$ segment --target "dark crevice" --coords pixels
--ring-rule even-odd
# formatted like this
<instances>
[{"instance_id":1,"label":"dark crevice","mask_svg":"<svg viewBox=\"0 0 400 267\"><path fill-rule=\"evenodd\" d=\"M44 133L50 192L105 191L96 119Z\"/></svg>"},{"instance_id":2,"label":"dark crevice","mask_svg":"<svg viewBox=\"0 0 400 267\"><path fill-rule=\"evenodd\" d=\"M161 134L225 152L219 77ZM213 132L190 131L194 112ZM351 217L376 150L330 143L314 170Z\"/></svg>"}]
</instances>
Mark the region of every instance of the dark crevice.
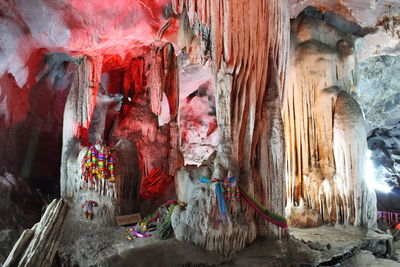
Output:
<instances>
[{"instance_id":1,"label":"dark crevice","mask_svg":"<svg viewBox=\"0 0 400 267\"><path fill-rule=\"evenodd\" d=\"M319 8L311 6L309 6L304 9L303 13L308 16L313 18L320 19L324 21L328 24L336 28L345 33L351 34L362 37L377 30L375 28L363 28L357 23L348 19L348 18L341 14L328 10L323 11Z\"/></svg>"},{"instance_id":2,"label":"dark crevice","mask_svg":"<svg viewBox=\"0 0 400 267\"><path fill-rule=\"evenodd\" d=\"M331 260L320 263L318 266L334 266L355 255L358 249L357 248L353 248L353 249L346 253L332 258Z\"/></svg>"}]
</instances>

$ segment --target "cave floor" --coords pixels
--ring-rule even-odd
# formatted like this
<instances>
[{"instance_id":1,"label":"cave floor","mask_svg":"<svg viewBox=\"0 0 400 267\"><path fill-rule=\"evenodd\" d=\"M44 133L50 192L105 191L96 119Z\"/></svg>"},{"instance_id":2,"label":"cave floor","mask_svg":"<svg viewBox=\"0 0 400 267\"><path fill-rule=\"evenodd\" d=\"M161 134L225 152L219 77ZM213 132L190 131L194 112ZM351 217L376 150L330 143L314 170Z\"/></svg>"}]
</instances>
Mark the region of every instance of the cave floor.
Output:
<instances>
[{"instance_id":1,"label":"cave floor","mask_svg":"<svg viewBox=\"0 0 400 267\"><path fill-rule=\"evenodd\" d=\"M171 238L167 240L160 240L154 235L150 237L132 240L123 239L127 232L125 227L111 227L99 229L95 226L89 225L71 225L65 229L55 265L86 266L223 266L350 266L400 266L400 263L389 259L377 258L373 255L386 255L387 241L391 239L390 235L348 226L326 226L310 229L301 229L293 228L289 229L290 237L284 240L272 239L259 239L241 252L226 256L203 250L196 246Z\"/></svg>"},{"instance_id":2,"label":"cave floor","mask_svg":"<svg viewBox=\"0 0 400 267\"><path fill-rule=\"evenodd\" d=\"M312 249L320 252L319 261L322 266L330 266L340 262L340 266L400 266L400 263L393 260L382 258L377 258L373 255L378 255L382 257L388 257L388 250L392 249L392 254L397 258L395 247L391 242L392 236L381 231L377 231L351 226L335 225L337 226L324 226L316 228L303 229L295 228L290 228L290 234L296 239L306 244Z\"/></svg>"}]
</instances>

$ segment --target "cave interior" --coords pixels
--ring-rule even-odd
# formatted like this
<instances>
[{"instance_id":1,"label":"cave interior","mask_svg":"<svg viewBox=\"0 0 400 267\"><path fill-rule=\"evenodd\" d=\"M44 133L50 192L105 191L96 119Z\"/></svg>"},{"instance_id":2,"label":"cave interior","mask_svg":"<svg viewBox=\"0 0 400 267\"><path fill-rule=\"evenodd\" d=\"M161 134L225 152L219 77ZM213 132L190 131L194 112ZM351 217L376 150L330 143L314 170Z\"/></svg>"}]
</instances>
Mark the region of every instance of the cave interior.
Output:
<instances>
[{"instance_id":1,"label":"cave interior","mask_svg":"<svg viewBox=\"0 0 400 267\"><path fill-rule=\"evenodd\" d=\"M287 0L116 0L112 1L42 0L5 0L0 3L0 153L0 266L368 266L400 266L400 203L400 3L394 0L303 1Z\"/></svg>"}]
</instances>

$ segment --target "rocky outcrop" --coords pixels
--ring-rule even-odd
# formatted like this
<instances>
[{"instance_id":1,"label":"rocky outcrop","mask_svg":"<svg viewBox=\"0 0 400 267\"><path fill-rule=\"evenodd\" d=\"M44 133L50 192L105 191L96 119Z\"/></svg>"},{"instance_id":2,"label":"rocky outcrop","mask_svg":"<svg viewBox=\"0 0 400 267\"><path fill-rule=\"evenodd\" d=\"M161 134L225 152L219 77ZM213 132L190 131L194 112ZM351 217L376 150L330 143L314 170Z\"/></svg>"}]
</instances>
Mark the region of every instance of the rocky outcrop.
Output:
<instances>
[{"instance_id":1,"label":"rocky outcrop","mask_svg":"<svg viewBox=\"0 0 400 267\"><path fill-rule=\"evenodd\" d=\"M56 200L55 198L47 208L39 223L35 224L32 228L24 231L16 243L3 265L4 267L13 266L51 266L61 238L63 230L64 219L68 208L64 200Z\"/></svg>"},{"instance_id":2,"label":"rocky outcrop","mask_svg":"<svg viewBox=\"0 0 400 267\"><path fill-rule=\"evenodd\" d=\"M372 252L366 250L362 250L357 253L351 258L346 260L341 263L341 266L345 267L360 266L378 266L387 267L400 266L400 262L395 262L392 260L387 259L383 258L378 258L374 256Z\"/></svg>"},{"instance_id":3,"label":"rocky outcrop","mask_svg":"<svg viewBox=\"0 0 400 267\"><path fill-rule=\"evenodd\" d=\"M334 266L354 256L361 250L369 250L375 257L386 258L394 255L392 235L383 233L382 231L370 230L361 227L345 225L326 226L326 225L318 228L307 229L291 228L291 235L296 239L307 245L316 254L314 257L315 262L312 266ZM392 261L388 261L388 263L397 264Z\"/></svg>"}]
</instances>

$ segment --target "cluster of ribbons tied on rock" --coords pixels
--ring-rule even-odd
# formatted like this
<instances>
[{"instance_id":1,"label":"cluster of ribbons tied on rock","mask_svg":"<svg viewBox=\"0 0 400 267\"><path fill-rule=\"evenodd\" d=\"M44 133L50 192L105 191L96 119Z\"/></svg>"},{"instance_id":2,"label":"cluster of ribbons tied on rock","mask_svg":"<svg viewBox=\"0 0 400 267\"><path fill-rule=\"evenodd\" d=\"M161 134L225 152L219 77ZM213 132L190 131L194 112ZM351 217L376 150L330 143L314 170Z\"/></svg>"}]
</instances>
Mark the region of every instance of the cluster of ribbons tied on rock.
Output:
<instances>
[{"instance_id":1,"label":"cluster of ribbons tied on rock","mask_svg":"<svg viewBox=\"0 0 400 267\"><path fill-rule=\"evenodd\" d=\"M286 219L279 215L268 210L250 194L239 185L236 177L222 178L209 178L202 176L199 182L211 185L215 191L216 199L216 209L222 222L227 224L230 220L226 204L226 201L231 201L243 199L246 202L264 219L280 227L285 228L287 227ZM95 146L90 146L85 155L82 161L82 172L83 188L93 190L97 179L105 179L110 182L115 182L116 178L114 173L115 167L115 158L110 148L105 145L99 145L97 149ZM177 205L186 205L175 200L169 200L165 204L161 205L155 213L148 216L133 227L128 230L129 234L125 238L130 239L147 237L151 236L150 232L157 229L159 236L163 239L169 237L172 232L171 223L172 212ZM142 181L139 192L142 197L147 198L152 198L160 196L165 192L173 177L164 173L160 167L155 167L150 172ZM82 206L85 218L92 219L94 215L93 208L98 206L97 202L90 200L85 200Z\"/></svg>"},{"instance_id":2,"label":"cluster of ribbons tied on rock","mask_svg":"<svg viewBox=\"0 0 400 267\"><path fill-rule=\"evenodd\" d=\"M89 148L87 152L82 160L81 168L82 172L83 189L89 189L93 191L96 179L105 179L112 183L116 181L115 172L114 174L115 166L115 158L111 150L108 146L104 145L99 145L99 149L92 145ZM97 202L93 200L85 200L82 205L83 211L83 216L88 219L93 219L94 215L93 208L98 206Z\"/></svg>"},{"instance_id":3,"label":"cluster of ribbons tied on rock","mask_svg":"<svg viewBox=\"0 0 400 267\"><path fill-rule=\"evenodd\" d=\"M279 215L268 210L250 194L248 192L238 185L236 177L230 177L225 179L209 178L202 176L199 181L202 183L208 184L214 188L216 197L216 210L218 211L220 219L223 223L228 223L230 219L227 210L226 201L238 201L242 199L252 207L264 219L282 228L287 228L286 219ZM149 215L144 219L128 229L128 235L125 236L126 239L131 240L138 238L149 238L155 231L160 239L166 239L172 235L173 231L171 224L171 217L174 210L177 206L186 206L185 203L174 200L168 200L167 202L159 207L156 212ZM159 177L155 174L161 170L155 170L152 176Z\"/></svg>"},{"instance_id":4,"label":"cluster of ribbons tied on rock","mask_svg":"<svg viewBox=\"0 0 400 267\"><path fill-rule=\"evenodd\" d=\"M103 144L98 151L95 146L91 146L84 157L82 161L82 178L84 183L83 188L88 189L86 188L93 189L96 178L106 179L110 182L115 182L116 178L114 172L115 168L114 166L115 162L115 158L109 147Z\"/></svg>"},{"instance_id":5,"label":"cluster of ribbons tied on rock","mask_svg":"<svg viewBox=\"0 0 400 267\"><path fill-rule=\"evenodd\" d=\"M209 178L202 176L200 180L201 183L211 184L214 188L216 196L216 205L218 208L222 222L226 224L229 220L229 217L227 211L225 199L230 200L237 200L241 198L249 204L261 217L270 222L282 228L287 228L287 223L285 218L275 213L268 210L258 201L250 194L239 185L236 177L231 177L224 179Z\"/></svg>"}]
</instances>

